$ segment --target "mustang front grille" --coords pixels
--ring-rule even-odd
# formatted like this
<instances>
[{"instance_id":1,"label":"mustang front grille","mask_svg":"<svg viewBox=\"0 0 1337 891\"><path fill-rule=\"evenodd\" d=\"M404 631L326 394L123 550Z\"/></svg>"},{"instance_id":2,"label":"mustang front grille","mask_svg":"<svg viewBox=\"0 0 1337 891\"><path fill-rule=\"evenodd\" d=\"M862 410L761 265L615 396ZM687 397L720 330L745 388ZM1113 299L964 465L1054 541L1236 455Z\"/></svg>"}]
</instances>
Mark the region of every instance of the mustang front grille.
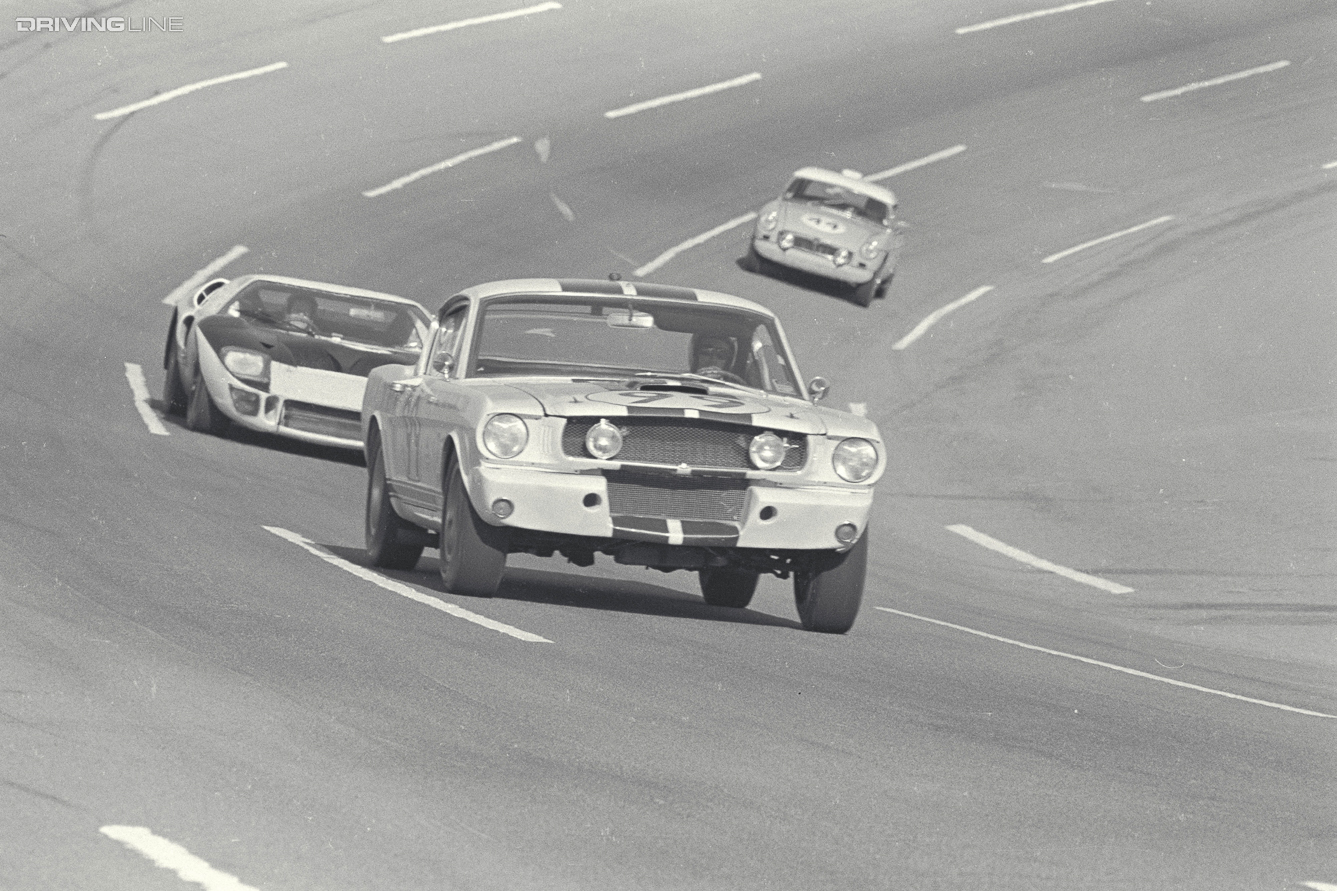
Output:
<instances>
[{"instance_id":1,"label":"mustang front grille","mask_svg":"<svg viewBox=\"0 0 1337 891\"><path fill-rule=\"evenodd\" d=\"M332 408L301 402L287 401L279 422L281 426L298 431L347 439L361 439L360 412Z\"/></svg>"},{"instance_id":2,"label":"mustang front grille","mask_svg":"<svg viewBox=\"0 0 1337 891\"><path fill-rule=\"evenodd\" d=\"M752 469L748 457L748 447L753 437L766 429L695 419L609 417L608 421L623 430L623 446L614 461L688 466L693 468ZM562 446L565 454L574 457L590 457L585 448L585 437L591 426L598 423L598 418L569 419L563 431ZM778 469L791 472L802 468L806 461L806 437L801 434L779 432L792 445Z\"/></svg>"},{"instance_id":3,"label":"mustang front grille","mask_svg":"<svg viewBox=\"0 0 1337 891\"><path fill-rule=\"evenodd\" d=\"M606 474L610 514L655 517L684 520L708 520L738 522L742 516L747 488L746 481L703 478L611 473Z\"/></svg>"}]
</instances>

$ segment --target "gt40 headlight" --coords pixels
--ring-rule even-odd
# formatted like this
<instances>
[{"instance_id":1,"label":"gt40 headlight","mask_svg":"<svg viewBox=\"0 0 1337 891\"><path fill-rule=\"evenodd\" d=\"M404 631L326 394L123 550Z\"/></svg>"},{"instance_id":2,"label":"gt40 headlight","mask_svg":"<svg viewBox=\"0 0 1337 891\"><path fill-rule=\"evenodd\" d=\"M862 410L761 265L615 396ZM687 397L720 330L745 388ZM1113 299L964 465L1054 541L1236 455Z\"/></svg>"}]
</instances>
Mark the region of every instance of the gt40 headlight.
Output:
<instances>
[{"instance_id":1,"label":"gt40 headlight","mask_svg":"<svg viewBox=\"0 0 1337 891\"><path fill-rule=\"evenodd\" d=\"M748 450L749 457L754 467L763 470L772 470L780 466L783 461L788 450L788 445L781 437L770 431L766 431L757 435L751 440Z\"/></svg>"},{"instance_id":2,"label":"gt40 headlight","mask_svg":"<svg viewBox=\"0 0 1337 891\"><path fill-rule=\"evenodd\" d=\"M764 232L769 232L774 230L778 224L778 210L771 210L762 216L758 223L758 228Z\"/></svg>"},{"instance_id":3,"label":"gt40 headlight","mask_svg":"<svg viewBox=\"0 0 1337 891\"><path fill-rule=\"evenodd\" d=\"M605 419L601 420L589 429L585 438L586 449L593 457L601 459L609 459L615 456L621 449L623 442L623 436L621 431Z\"/></svg>"},{"instance_id":4,"label":"gt40 headlight","mask_svg":"<svg viewBox=\"0 0 1337 891\"><path fill-rule=\"evenodd\" d=\"M849 438L840 442L833 451L832 464L835 471L843 479L850 482L859 483L869 479L877 468L878 458L876 447L869 441L859 438Z\"/></svg>"},{"instance_id":5,"label":"gt40 headlight","mask_svg":"<svg viewBox=\"0 0 1337 891\"><path fill-rule=\"evenodd\" d=\"M861 246L859 251L860 255L865 261L875 261L883 249L882 236L874 236L867 241Z\"/></svg>"},{"instance_id":6,"label":"gt40 headlight","mask_svg":"<svg viewBox=\"0 0 1337 891\"><path fill-rule=\"evenodd\" d=\"M494 455L501 458L513 458L525 448L528 438L527 424L519 417L511 414L498 414L489 419L484 426L482 434L483 445Z\"/></svg>"},{"instance_id":7,"label":"gt40 headlight","mask_svg":"<svg viewBox=\"0 0 1337 891\"><path fill-rule=\"evenodd\" d=\"M253 350L233 347L224 347L219 354L225 368L232 374L240 379L268 383L270 376L270 361L267 355Z\"/></svg>"}]
</instances>

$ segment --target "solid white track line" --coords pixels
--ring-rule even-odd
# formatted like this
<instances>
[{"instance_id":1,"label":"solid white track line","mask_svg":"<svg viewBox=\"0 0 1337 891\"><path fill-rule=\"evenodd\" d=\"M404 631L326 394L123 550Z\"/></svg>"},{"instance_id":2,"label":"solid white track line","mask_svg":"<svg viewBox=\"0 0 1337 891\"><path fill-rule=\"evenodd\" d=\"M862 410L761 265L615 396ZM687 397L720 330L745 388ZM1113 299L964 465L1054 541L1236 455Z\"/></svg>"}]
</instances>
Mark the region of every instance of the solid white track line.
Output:
<instances>
[{"instance_id":1,"label":"solid white track line","mask_svg":"<svg viewBox=\"0 0 1337 891\"><path fill-rule=\"evenodd\" d=\"M151 434L165 436L170 435L150 405L150 396L144 374L140 365L126 362L125 371L134 399L134 403L137 410Z\"/></svg>"},{"instance_id":2,"label":"solid white track line","mask_svg":"<svg viewBox=\"0 0 1337 891\"><path fill-rule=\"evenodd\" d=\"M215 868L180 845L161 837L144 827L117 825L108 825L100 828L101 833L146 857L157 866L175 873L181 880L202 886L207 891L257 891L252 886L244 884L236 877Z\"/></svg>"},{"instance_id":3,"label":"solid white track line","mask_svg":"<svg viewBox=\"0 0 1337 891\"><path fill-rule=\"evenodd\" d=\"M661 267L676 256L717 236L747 222L756 219L758 214L754 211L737 217L706 232L692 238L662 253L652 261L634 270L633 274L638 277L642 277Z\"/></svg>"},{"instance_id":4,"label":"solid white track line","mask_svg":"<svg viewBox=\"0 0 1337 891\"><path fill-rule=\"evenodd\" d=\"M460 154L397 179L383 186L362 192L363 197L373 198L398 189L428 175L456 166L464 161L508 147L521 141L521 137L513 136Z\"/></svg>"},{"instance_id":5,"label":"solid white track line","mask_svg":"<svg viewBox=\"0 0 1337 891\"><path fill-rule=\"evenodd\" d=\"M383 589L454 616L525 642L552 642L545 638L486 617L423 593L412 587L385 577L374 571L352 563L331 553L298 534L280 527L264 526L266 530L302 548L322 560Z\"/></svg>"},{"instance_id":6,"label":"solid white track line","mask_svg":"<svg viewBox=\"0 0 1337 891\"><path fill-rule=\"evenodd\" d=\"M1165 215L1123 230L1097 238L1051 255L1040 261L1045 264L1049 264L1086 249L1139 231L1171 221L1175 218L1170 215Z\"/></svg>"},{"instance_id":7,"label":"solid white track line","mask_svg":"<svg viewBox=\"0 0 1337 891\"><path fill-rule=\"evenodd\" d=\"M990 640L1099 667L1197 692L1206 693L1252 704L1319 718L1337 719L1335 715L1241 695L1173 679L1078 655L1051 649L984 632L976 629L891 608L878 606L877 610L959 631Z\"/></svg>"},{"instance_id":8,"label":"solid white track line","mask_svg":"<svg viewBox=\"0 0 1337 891\"><path fill-rule=\"evenodd\" d=\"M146 100L94 115L95 120L105 120L129 114L211 86L248 78L279 70L288 67L287 62L279 62L266 66L198 82L174 89Z\"/></svg>"},{"instance_id":9,"label":"solid white track line","mask_svg":"<svg viewBox=\"0 0 1337 891\"><path fill-rule=\"evenodd\" d=\"M1015 23L1098 5L1109 2L1114 0L1080 0L1080 2L1073 2L1056 7L1019 14L955 29L957 36L991 29Z\"/></svg>"},{"instance_id":10,"label":"solid white track line","mask_svg":"<svg viewBox=\"0 0 1337 891\"><path fill-rule=\"evenodd\" d=\"M1060 565L1033 555L1002 542L963 524L953 524L945 528L978 544L1038 569L1048 571L1078 582L1116 594L1127 594L1135 592L1132 588Z\"/></svg>"},{"instance_id":11,"label":"solid white track line","mask_svg":"<svg viewBox=\"0 0 1337 891\"><path fill-rule=\"evenodd\" d=\"M707 95L748 84L760 80L763 76L758 72L753 72L746 75L709 85L658 98L637 103L603 113L606 118L612 119Z\"/></svg>"},{"instance_id":12,"label":"solid white track line","mask_svg":"<svg viewBox=\"0 0 1337 891\"><path fill-rule=\"evenodd\" d=\"M527 16L542 12L562 9L561 4L557 2L547 2L536 5L511 11L470 18L439 25L425 27L381 37L382 42L388 44L414 38L445 32L462 28Z\"/></svg>"},{"instance_id":13,"label":"solid white track line","mask_svg":"<svg viewBox=\"0 0 1337 891\"><path fill-rule=\"evenodd\" d=\"M990 284L976 289L964 296L936 310L924 319L910 332L892 346L892 350L904 350L919 338L933 325L947 314L975 300L994 288Z\"/></svg>"}]
</instances>

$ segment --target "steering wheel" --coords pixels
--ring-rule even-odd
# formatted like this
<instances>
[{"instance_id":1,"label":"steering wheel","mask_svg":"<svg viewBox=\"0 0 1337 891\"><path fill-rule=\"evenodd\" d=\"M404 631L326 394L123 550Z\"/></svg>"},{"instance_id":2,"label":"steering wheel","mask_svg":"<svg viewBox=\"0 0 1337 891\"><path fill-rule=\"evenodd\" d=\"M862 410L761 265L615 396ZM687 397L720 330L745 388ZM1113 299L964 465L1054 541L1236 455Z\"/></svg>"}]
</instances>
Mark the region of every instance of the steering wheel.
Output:
<instances>
[{"instance_id":1,"label":"steering wheel","mask_svg":"<svg viewBox=\"0 0 1337 891\"><path fill-rule=\"evenodd\" d=\"M716 366L707 366L697 371L696 374L707 377L726 381L739 384L739 385L748 386L747 381L738 375Z\"/></svg>"}]
</instances>

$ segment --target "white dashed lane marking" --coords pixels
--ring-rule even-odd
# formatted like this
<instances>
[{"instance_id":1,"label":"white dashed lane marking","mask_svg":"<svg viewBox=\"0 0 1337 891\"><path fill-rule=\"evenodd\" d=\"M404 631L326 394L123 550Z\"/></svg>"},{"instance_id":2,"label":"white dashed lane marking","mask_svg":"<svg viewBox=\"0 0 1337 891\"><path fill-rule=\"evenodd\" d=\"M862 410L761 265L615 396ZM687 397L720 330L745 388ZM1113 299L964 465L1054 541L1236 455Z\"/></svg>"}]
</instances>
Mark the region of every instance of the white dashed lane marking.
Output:
<instances>
[{"instance_id":1,"label":"white dashed lane marking","mask_svg":"<svg viewBox=\"0 0 1337 891\"><path fill-rule=\"evenodd\" d=\"M1019 14L955 29L957 36L991 29L1016 23L1112 2L1114 0L1079 0L1079 2L1074 2L1055 7Z\"/></svg>"},{"instance_id":2,"label":"white dashed lane marking","mask_svg":"<svg viewBox=\"0 0 1337 891\"><path fill-rule=\"evenodd\" d=\"M883 171L863 177L864 180L874 182L879 181L949 158L966 150L966 145L957 145Z\"/></svg>"},{"instance_id":3,"label":"white dashed lane marking","mask_svg":"<svg viewBox=\"0 0 1337 891\"><path fill-rule=\"evenodd\" d=\"M1281 60L1273 63L1218 77L1203 81L1191 83L1180 87L1152 93L1141 97L1141 102L1151 102L1176 97L1191 92L1245 78L1278 70L1290 65L1289 60Z\"/></svg>"},{"instance_id":4,"label":"white dashed lane marking","mask_svg":"<svg viewBox=\"0 0 1337 891\"><path fill-rule=\"evenodd\" d=\"M520 137L516 136L500 140L485 146L470 150L397 179L383 186L362 192L363 197L373 198L398 189L426 176L455 166L473 158L503 149L521 141Z\"/></svg>"},{"instance_id":5,"label":"white dashed lane marking","mask_svg":"<svg viewBox=\"0 0 1337 891\"><path fill-rule=\"evenodd\" d=\"M122 116L165 102L204 88L256 76L286 68L289 63L279 62L266 66L198 82L174 89L146 100L94 115L95 120L105 120Z\"/></svg>"},{"instance_id":6,"label":"white dashed lane marking","mask_svg":"<svg viewBox=\"0 0 1337 891\"><path fill-rule=\"evenodd\" d=\"M149 859L157 866L175 873L181 880L202 886L207 891L257 891L252 886L242 883L237 877L214 868L205 861L178 844L157 835L147 828L121 825L109 825L99 828L101 833Z\"/></svg>"},{"instance_id":7,"label":"white dashed lane marking","mask_svg":"<svg viewBox=\"0 0 1337 891\"><path fill-rule=\"evenodd\" d=\"M753 72L746 75L698 88L637 103L606 112L604 116L610 119L617 118L636 113L742 86L760 80L763 76L758 72Z\"/></svg>"},{"instance_id":8,"label":"white dashed lane marking","mask_svg":"<svg viewBox=\"0 0 1337 891\"><path fill-rule=\"evenodd\" d=\"M170 435L150 405L150 396L141 366L134 363L125 363L125 373L131 389L136 409L140 415L151 434L165 436Z\"/></svg>"},{"instance_id":9,"label":"white dashed lane marking","mask_svg":"<svg viewBox=\"0 0 1337 891\"><path fill-rule=\"evenodd\" d=\"M562 9L561 3L556 2L547 2L511 11L470 18L434 26L430 26L381 37L381 41L387 44L468 27L527 16L543 12Z\"/></svg>"},{"instance_id":10,"label":"white dashed lane marking","mask_svg":"<svg viewBox=\"0 0 1337 891\"><path fill-rule=\"evenodd\" d=\"M161 302L166 305L173 305L188 292L198 289L221 269L249 251L245 246L237 245L224 254L193 274L164 298Z\"/></svg>"},{"instance_id":11,"label":"white dashed lane marking","mask_svg":"<svg viewBox=\"0 0 1337 891\"><path fill-rule=\"evenodd\" d=\"M552 642L547 639L489 618L423 593L410 586L385 577L374 571L352 563L329 552L300 535L280 527L264 526L266 530L300 547L324 561L383 589L456 617L525 642Z\"/></svg>"},{"instance_id":12,"label":"white dashed lane marking","mask_svg":"<svg viewBox=\"0 0 1337 891\"><path fill-rule=\"evenodd\" d=\"M1049 264L1091 247L1171 221L1175 218L1169 214L1111 234L1103 236L1051 255L1040 261L1045 264Z\"/></svg>"},{"instance_id":13,"label":"white dashed lane marking","mask_svg":"<svg viewBox=\"0 0 1337 891\"><path fill-rule=\"evenodd\" d=\"M976 289L964 296L936 310L924 319L910 332L892 346L893 350L904 350L913 343L945 315L975 300L994 288L990 284Z\"/></svg>"},{"instance_id":14,"label":"white dashed lane marking","mask_svg":"<svg viewBox=\"0 0 1337 891\"><path fill-rule=\"evenodd\" d=\"M1056 564L1011 546L962 524L956 524L945 527L950 531L962 536L978 544L1038 569L1048 571L1078 582L1116 594L1127 594L1135 592L1132 588Z\"/></svg>"},{"instance_id":15,"label":"white dashed lane marking","mask_svg":"<svg viewBox=\"0 0 1337 891\"><path fill-rule=\"evenodd\" d=\"M875 609L908 618L963 632L990 640L1115 671L1129 675L1175 686L1180 688L1224 697L1239 701L1308 716L1331 719L1337 718L1335 715L1241 695L1177 680L1090 658L1047 648L995 635L968 627L891 608L879 606Z\"/></svg>"}]
</instances>

